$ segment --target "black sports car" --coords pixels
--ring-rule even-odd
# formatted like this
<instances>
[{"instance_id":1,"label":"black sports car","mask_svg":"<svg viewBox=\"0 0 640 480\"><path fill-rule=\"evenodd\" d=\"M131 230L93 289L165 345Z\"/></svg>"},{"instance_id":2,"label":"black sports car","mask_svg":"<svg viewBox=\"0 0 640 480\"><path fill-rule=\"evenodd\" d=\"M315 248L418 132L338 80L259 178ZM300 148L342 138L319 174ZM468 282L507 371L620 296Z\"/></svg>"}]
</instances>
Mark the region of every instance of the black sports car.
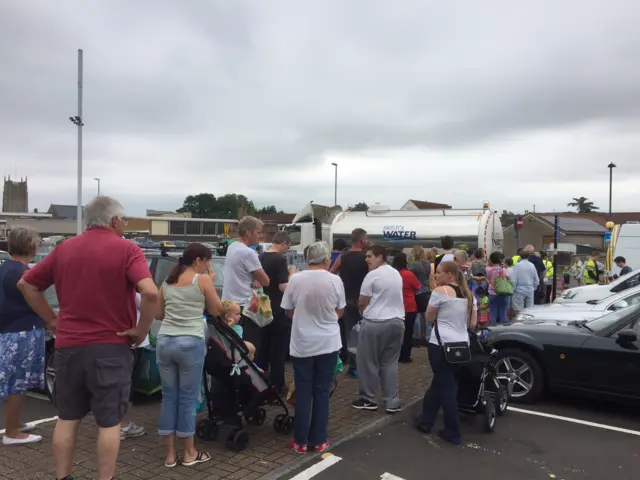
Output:
<instances>
[{"instance_id":1,"label":"black sports car","mask_svg":"<svg viewBox=\"0 0 640 480\"><path fill-rule=\"evenodd\" d=\"M489 344L498 350L497 363L498 378L509 387L512 400L524 403L533 403L540 397L545 388L555 391L572 392L622 403L640 404L640 304L614 312L590 321L557 322L549 321L524 321L502 326L491 327L488 337Z\"/></svg>"}]
</instances>

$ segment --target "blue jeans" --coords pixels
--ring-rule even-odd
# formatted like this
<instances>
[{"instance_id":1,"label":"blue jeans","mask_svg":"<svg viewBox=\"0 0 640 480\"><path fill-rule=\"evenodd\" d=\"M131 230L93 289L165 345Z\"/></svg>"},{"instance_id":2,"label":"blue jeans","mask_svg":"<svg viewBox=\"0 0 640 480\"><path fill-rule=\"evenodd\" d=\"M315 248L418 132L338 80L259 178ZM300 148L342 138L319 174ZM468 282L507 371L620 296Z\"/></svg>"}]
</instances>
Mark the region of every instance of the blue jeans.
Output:
<instances>
[{"instance_id":1,"label":"blue jeans","mask_svg":"<svg viewBox=\"0 0 640 480\"><path fill-rule=\"evenodd\" d=\"M506 321L507 317L507 312L510 305L510 296L498 295L489 295L489 301L490 317L489 324L494 325L497 323L501 323Z\"/></svg>"},{"instance_id":2,"label":"blue jeans","mask_svg":"<svg viewBox=\"0 0 640 480\"><path fill-rule=\"evenodd\" d=\"M457 367L447 362L442 349L439 345L429 343L428 348L429 361L433 372L433 376L431 384L423 399L423 409L420 421L422 427L426 429L431 429L434 425L439 411L442 406L444 420L445 430L448 437L455 439L460 439L461 437L457 397L457 384L455 375Z\"/></svg>"},{"instance_id":3,"label":"blue jeans","mask_svg":"<svg viewBox=\"0 0 640 480\"><path fill-rule=\"evenodd\" d=\"M162 403L159 420L159 436L174 435L183 438L195 436L196 404L202 380L205 351L205 340L194 336L163 336L158 338L156 350L157 360L162 386Z\"/></svg>"},{"instance_id":4,"label":"blue jeans","mask_svg":"<svg viewBox=\"0 0 640 480\"><path fill-rule=\"evenodd\" d=\"M305 358L292 357L294 380L296 397L295 408L294 439L297 444L315 446L324 444L328 439L329 401L331 387L335 373L338 355L338 351L332 353Z\"/></svg>"}]
</instances>

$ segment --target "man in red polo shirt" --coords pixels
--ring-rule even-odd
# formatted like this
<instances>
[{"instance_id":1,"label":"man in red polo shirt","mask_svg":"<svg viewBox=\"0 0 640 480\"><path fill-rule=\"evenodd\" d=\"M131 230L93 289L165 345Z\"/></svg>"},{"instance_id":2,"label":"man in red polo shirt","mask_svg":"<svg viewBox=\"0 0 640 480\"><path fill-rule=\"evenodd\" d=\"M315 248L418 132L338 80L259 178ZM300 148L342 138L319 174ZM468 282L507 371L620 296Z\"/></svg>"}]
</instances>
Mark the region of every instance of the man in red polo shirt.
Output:
<instances>
[{"instance_id":1,"label":"man in red polo shirt","mask_svg":"<svg viewBox=\"0 0 640 480\"><path fill-rule=\"evenodd\" d=\"M120 442L120 424L128 405L133 357L130 345L141 343L147 334L157 311L158 291L153 281L143 251L134 244L122 238L126 221L122 205L111 197L97 196L84 207L84 215L87 226L86 233L64 241L23 277L18 285L30 306L40 315L50 315L43 291L55 284L60 308L57 318L55 361L56 379L53 396L59 419L54 432L53 443L57 479L70 479L72 460L80 420L91 411L99 428L97 448L98 460L98 480L113 479ZM141 294L140 320L136 327L135 290Z\"/></svg>"}]
</instances>

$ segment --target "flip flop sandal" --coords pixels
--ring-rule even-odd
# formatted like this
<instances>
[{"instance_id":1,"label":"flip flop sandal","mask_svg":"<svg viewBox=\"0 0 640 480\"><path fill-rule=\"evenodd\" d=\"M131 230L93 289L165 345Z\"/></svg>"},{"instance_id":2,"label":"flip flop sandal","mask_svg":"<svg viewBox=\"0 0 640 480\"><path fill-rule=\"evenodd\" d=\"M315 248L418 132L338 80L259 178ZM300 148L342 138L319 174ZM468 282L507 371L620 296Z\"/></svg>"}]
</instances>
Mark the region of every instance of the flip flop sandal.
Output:
<instances>
[{"instance_id":1,"label":"flip flop sandal","mask_svg":"<svg viewBox=\"0 0 640 480\"><path fill-rule=\"evenodd\" d=\"M181 456L177 456L176 459L173 464L169 464L165 462L165 467L168 468L173 468L180 464L182 462L182 458Z\"/></svg>"},{"instance_id":2,"label":"flip flop sandal","mask_svg":"<svg viewBox=\"0 0 640 480\"><path fill-rule=\"evenodd\" d=\"M208 461L212 458L210 454L206 452L202 452L198 450L196 458L192 461L188 462L182 462L183 466L187 466L187 467L196 465L197 464L204 463Z\"/></svg>"}]
</instances>

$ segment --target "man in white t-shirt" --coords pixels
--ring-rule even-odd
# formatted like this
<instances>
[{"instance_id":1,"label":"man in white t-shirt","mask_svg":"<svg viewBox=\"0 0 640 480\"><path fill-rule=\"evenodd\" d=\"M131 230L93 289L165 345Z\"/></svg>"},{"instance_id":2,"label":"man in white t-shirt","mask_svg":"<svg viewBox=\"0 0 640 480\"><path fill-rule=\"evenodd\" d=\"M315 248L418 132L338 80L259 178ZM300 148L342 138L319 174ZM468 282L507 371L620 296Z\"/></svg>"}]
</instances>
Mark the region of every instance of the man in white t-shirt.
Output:
<instances>
[{"instance_id":1,"label":"man in white t-shirt","mask_svg":"<svg viewBox=\"0 0 640 480\"><path fill-rule=\"evenodd\" d=\"M262 266L257 252L250 247L259 244L262 233L262 222L255 217L247 216L239 220L238 227L239 239L228 247L224 268L224 281L221 301L230 300L237 302L242 308L250 302L253 292L253 288L258 288L269 285L269 278ZM244 330L244 340L252 343L260 349L261 341L260 328L250 319L243 316L240 323Z\"/></svg>"},{"instance_id":2,"label":"man in white t-shirt","mask_svg":"<svg viewBox=\"0 0 640 480\"><path fill-rule=\"evenodd\" d=\"M404 320L405 312L402 291L402 278L399 272L387 264L387 252L383 247L375 245L367 249L366 258L370 270L363 282L360 293L359 304L363 317L358 342L357 358L360 398L352 402L352 407L361 410L377 410L376 397L377 386L380 382L382 389L382 395L387 413L395 413L401 411L398 389L397 373L399 357L405 329Z\"/></svg>"}]
</instances>

